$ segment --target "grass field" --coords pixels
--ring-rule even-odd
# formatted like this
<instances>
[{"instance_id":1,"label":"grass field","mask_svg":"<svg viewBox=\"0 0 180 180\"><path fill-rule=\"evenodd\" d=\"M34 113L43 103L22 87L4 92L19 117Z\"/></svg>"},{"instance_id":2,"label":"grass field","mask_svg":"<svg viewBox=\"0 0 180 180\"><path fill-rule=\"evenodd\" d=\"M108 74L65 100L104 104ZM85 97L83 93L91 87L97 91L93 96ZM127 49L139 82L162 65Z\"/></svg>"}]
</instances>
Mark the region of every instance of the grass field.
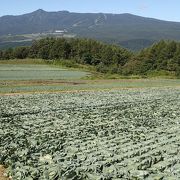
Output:
<instances>
[{"instance_id":1,"label":"grass field","mask_svg":"<svg viewBox=\"0 0 180 180\"><path fill-rule=\"evenodd\" d=\"M156 87L179 87L180 85L180 80L157 79L150 79L152 80L146 79L131 80L125 79L127 80L76 80L72 81L72 80L67 81L62 80L56 81L58 80L46 81L48 80L40 81L0 81L0 92L1 94L12 93L38 93L54 92L75 91L83 91L104 90L118 89L129 88L135 88Z\"/></svg>"},{"instance_id":2,"label":"grass field","mask_svg":"<svg viewBox=\"0 0 180 180\"><path fill-rule=\"evenodd\" d=\"M14 64L1 64L0 67L0 81L11 80L54 80L60 80L75 79L79 79L88 75L88 73L79 71L75 71L66 69L59 68L47 65L21 64L16 65Z\"/></svg>"},{"instance_id":3,"label":"grass field","mask_svg":"<svg viewBox=\"0 0 180 180\"><path fill-rule=\"evenodd\" d=\"M91 73L83 71L50 65L45 64L40 60L36 62L31 60L29 61L14 61L0 61L0 93L3 94L10 93L47 92L71 91L92 90L114 89L131 88L156 87L169 87L174 86L172 87L180 86L180 80L176 79L110 79L108 80L103 78L101 79L96 78L92 81L91 78L86 78L91 76Z\"/></svg>"}]
</instances>

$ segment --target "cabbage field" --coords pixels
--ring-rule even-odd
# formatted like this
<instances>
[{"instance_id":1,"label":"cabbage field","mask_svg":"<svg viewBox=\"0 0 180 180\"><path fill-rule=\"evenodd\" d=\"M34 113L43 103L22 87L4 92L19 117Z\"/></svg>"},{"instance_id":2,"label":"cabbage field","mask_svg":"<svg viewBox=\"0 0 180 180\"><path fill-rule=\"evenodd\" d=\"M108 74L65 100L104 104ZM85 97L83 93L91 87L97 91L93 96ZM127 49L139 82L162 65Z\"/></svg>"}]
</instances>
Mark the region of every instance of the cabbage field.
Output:
<instances>
[{"instance_id":1,"label":"cabbage field","mask_svg":"<svg viewBox=\"0 0 180 180\"><path fill-rule=\"evenodd\" d=\"M72 79L71 80L79 79L83 77L85 77L89 75L89 73L81 71L78 71L56 67L57 66L52 66L44 64L1 64L0 62L0 81L6 81L13 80L17 81L24 80L57 80L61 79L66 80Z\"/></svg>"},{"instance_id":2,"label":"cabbage field","mask_svg":"<svg viewBox=\"0 0 180 180\"><path fill-rule=\"evenodd\" d=\"M107 79L103 78L103 79L97 77L92 73L75 69L66 68L48 64L34 64L29 60L19 60L15 61L0 61L0 94L19 93L34 93L41 92L45 93L50 92L71 91L94 90L104 90L128 88L133 88L156 87L176 87L180 85L180 79L160 79L156 78L152 79ZM37 62L42 63L41 61L36 60Z\"/></svg>"},{"instance_id":3,"label":"cabbage field","mask_svg":"<svg viewBox=\"0 0 180 180\"><path fill-rule=\"evenodd\" d=\"M180 88L160 88L151 88L123 90L99 91L72 93L63 93L1 96L0 97L0 163L8 168L8 174L16 180L26 179L29 180L37 179L44 180L64 180L68 179L75 180L83 180L88 179L93 180L138 179L175 180L180 179Z\"/></svg>"}]
</instances>

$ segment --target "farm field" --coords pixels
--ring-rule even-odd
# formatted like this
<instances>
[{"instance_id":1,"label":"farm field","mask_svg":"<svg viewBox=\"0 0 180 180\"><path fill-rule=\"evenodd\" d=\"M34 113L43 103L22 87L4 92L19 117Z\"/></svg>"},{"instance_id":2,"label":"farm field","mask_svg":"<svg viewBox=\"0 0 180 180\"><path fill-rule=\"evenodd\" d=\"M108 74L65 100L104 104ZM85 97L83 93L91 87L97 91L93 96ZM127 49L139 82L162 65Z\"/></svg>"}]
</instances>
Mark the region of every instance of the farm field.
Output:
<instances>
[{"instance_id":1,"label":"farm field","mask_svg":"<svg viewBox=\"0 0 180 180\"><path fill-rule=\"evenodd\" d=\"M44 64L40 61L38 65L27 61L22 62L18 60L17 62L0 62L0 166L0 171L4 171L4 167L7 167L8 175L15 179L21 180L26 179L45 179L49 180L62 179L83 179L97 180L122 179L180 179L180 79L99 79L91 80L87 78L92 74L84 71L70 69Z\"/></svg>"},{"instance_id":2,"label":"farm field","mask_svg":"<svg viewBox=\"0 0 180 180\"><path fill-rule=\"evenodd\" d=\"M75 71L61 68L58 68L54 66L39 64L0 64L0 81L10 80L14 80L18 81L23 80L49 80L66 79L64 80L71 79L79 79L88 75L88 73L79 71Z\"/></svg>"},{"instance_id":3,"label":"farm field","mask_svg":"<svg viewBox=\"0 0 180 180\"><path fill-rule=\"evenodd\" d=\"M25 64L28 62L24 61L21 65L21 61L17 61L17 64L8 64L4 62L0 62L0 94L15 93L53 92L70 91L96 90L112 89L133 88L156 87L175 87L180 86L180 79L118 79L106 80L104 79L88 80L87 76L91 76L91 73L82 71L56 67L56 66L41 64Z\"/></svg>"},{"instance_id":4,"label":"farm field","mask_svg":"<svg viewBox=\"0 0 180 180\"><path fill-rule=\"evenodd\" d=\"M0 164L7 166L9 174L15 179L87 179L94 180L102 179L106 180L113 179L160 179L167 180L172 179L176 180L180 178L180 87L157 87L155 88L131 89L121 90L99 91L72 93L27 94L8 96L0 96Z\"/></svg>"},{"instance_id":5,"label":"farm field","mask_svg":"<svg viewBox=\"0 0 180 180\"><path fill-rule=\"evenodd\" d=\"M119 79L115 80L43 80L13 81L0 81L0 94L23 93L33 93L64 92L85 91L104 90L133 88L160 87L180 87L180 80L178 79L147 79L132 79L134 80L126 79L117 80Z\"/></svg>"}]
</instances>

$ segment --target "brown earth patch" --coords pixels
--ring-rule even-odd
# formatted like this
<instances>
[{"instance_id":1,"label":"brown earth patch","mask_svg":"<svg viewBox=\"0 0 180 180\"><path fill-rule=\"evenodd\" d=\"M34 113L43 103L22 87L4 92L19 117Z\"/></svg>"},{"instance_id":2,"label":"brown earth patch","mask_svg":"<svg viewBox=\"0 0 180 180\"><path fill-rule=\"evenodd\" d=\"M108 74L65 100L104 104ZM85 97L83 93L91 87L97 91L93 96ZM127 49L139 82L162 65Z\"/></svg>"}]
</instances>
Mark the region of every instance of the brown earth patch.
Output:
<instances>
[{"instance_id":1,"label":"brown earth patch","mask_svg":"<svg viewBox=\"0 0 180 180\"><path fill-rule=\"evenodd\" d=\"M6 177L5 174L5 169L1 164L0 166L0 180L10 180L10 178Z\"/></svg>"},{"instance_id":2,"label":"brown earth patch","mask_svg":"<svg viewBox=\"0 0 180 180\"><path fill-rule=\"evenodd\" d=\"M4 81L0 82L0 86L19 86L34 85L57 85L62 84L77 85L84 84L87 82L83 81L71 81L55 80L29 80L25 81Z\"/></svg>"}]
</instances>

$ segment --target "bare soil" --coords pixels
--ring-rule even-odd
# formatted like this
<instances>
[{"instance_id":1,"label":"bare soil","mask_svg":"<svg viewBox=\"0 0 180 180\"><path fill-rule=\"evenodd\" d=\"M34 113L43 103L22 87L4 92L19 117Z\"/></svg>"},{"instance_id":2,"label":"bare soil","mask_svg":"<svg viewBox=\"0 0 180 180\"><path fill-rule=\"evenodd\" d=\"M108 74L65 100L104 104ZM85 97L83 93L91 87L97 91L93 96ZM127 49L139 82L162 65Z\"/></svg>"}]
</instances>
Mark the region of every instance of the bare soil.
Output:
<instances>
[{"instance_id":1,"label":"bare soil","mask_svg":"<svg viewBox=\"0 0 180 180\"><path fill-rule=\"evenodd\" d=\"M0 180L9 180L9 178L5 176L5 169L1 164L0 167Z\"/></svg>"},{"instance_id":2,"label":"bare soil","mask_svg":"<svg viewBox=\"0 0 180 180\"><path fill-rule=\"evenodd\" d=\"M4 81L0 82L0 86L13 86L22 85L20 86L25 85L23 86L30 85L28 86L33 85L58 85L62 84L77 85L84 84L87 82L81 81L72 81L56 80L28 80L30 81L26 80L28 81Z\"/></svg>"}]
</instances>

